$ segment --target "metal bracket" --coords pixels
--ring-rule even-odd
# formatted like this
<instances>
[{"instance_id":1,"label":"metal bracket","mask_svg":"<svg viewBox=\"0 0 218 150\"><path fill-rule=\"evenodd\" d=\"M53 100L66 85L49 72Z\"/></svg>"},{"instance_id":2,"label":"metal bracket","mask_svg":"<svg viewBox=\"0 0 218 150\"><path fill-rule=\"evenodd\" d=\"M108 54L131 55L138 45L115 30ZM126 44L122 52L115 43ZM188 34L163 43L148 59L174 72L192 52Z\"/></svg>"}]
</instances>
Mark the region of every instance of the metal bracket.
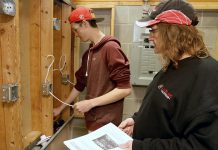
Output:
<instances>
[{"instance_id":1,"label":"metal bracket","mask_svg":"<svg viewBox=\"0 0 218 150\"><path fill-rule=\"evenodd\" d=\"M69 78L69 74L62 74L62 84L67 85L70 77Z\"/></svg>"},{"instance_id":2,"label":"metal bracket","mask_svg":"<svg viewBox=\"0 0 218 150\"><path fill-rule=\"evenodd\" d=\"M3 84L2 87L2 96L3 102L13 102L17 100L18 98L18 85L16 84Z\"/></svg>"},{"instance_id":3,"label":"metal bracket","mask_svg":"<svg viewBox=\"0 0 218 150\"><path fill-rule=\"evenodd\" d=\"M4 14L12 16L15 16L16 12L16 5L14 1L15 0L0 0L0 14Z\"/></svg>"},{"instance_id":4,"label":"metal bracket","mask_svg":"<svg viewBox=\"0 0 218 150\"><path fill-rule=\"evenodd\" d=\"M43 83L42 86L42 95L44 96L48 96L51 94L48 92L52 92L52 84L48 82L49 83Z\"/></svg>"},{"instance_id":5,"label":"metal bracket","mask_svg":"<svg viewBox=\"0 0 218 150\"><path fill-rule=\"evenodd\" d=\"M61 26L61 20L57 18L53 18L53 29L56 30L60 30Z\"/></svg>"}]
</instances>

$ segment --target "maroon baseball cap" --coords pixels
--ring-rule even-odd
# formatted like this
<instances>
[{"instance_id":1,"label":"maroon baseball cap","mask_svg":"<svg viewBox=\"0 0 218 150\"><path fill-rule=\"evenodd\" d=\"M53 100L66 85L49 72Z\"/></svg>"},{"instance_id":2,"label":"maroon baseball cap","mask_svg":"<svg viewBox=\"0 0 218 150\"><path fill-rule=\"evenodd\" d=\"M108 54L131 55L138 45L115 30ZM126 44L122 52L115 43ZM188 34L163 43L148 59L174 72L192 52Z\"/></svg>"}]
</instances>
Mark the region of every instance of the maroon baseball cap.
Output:
<instances>
[{"instance_id":1,"label":"maroon baseball cap","mask_svg":"<svg viewBox=\"0 0 218 150\"><path fill-rule=\"evenodd\" d=\"M138 26L143 27L147 27L152 26L154 25L162 22L172 24L187 25L191 25L191 21L186 15L181 12L177 10L168 10L163 12L157 16L156 17L154 20L146 21L148 22L143 22L142 24L138 23Z\"/></svg>"},{"instance_id":2,"label":"maroon baseball cap","mask_svg":"<svg viewBox=\"0 0 218 150\"><path fill-rule=\"evenodd\" d=\"M144 23L142 22L147 22L147 21L155 19L157 15L158 15L165 11L170 10L178 10L180 11L188 17L191 21L193 26L197 25L199 21L195 10L192 5L187 2L184 0L167 0L160 2L148 15L148 16L137 21L136 23L140 23L141 26Z\"/></svg>"},{"instance_id":3,"label":"maroon baseball cap","mask_svg":"<svg viewBox=\"0 0 218 150\"><path fill-rule=\"evenodd\" d=\"M79 7L77 8L71 12L69 19L70 24L71 23L85 20L96 20L96 22L100 22L104 20L104 18L96 18L94 13L92 9L85 7Z\"/></svg>"}]
</instances>

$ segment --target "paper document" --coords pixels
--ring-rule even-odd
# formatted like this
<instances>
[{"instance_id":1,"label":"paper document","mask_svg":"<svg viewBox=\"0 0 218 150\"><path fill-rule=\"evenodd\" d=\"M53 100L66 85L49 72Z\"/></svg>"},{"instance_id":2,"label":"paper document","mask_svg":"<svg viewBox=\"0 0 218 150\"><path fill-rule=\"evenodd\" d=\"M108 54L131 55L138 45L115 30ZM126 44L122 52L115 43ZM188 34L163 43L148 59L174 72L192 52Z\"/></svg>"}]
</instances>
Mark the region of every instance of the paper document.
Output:
<instances>
[{"instance_id":1,"label":"paper document","mask_svg":"<svg viewBox=\"0 0 218 150\"><path fill-rule=\"evenodd\" d=\"M71 150L122 150L117 146L120 144L126 143L128 141L133 139L125 133L112 123L108 123L108 124L86 135L76 138L70 140L64 141L64 144Z\"/></svg>"}]
</instances>

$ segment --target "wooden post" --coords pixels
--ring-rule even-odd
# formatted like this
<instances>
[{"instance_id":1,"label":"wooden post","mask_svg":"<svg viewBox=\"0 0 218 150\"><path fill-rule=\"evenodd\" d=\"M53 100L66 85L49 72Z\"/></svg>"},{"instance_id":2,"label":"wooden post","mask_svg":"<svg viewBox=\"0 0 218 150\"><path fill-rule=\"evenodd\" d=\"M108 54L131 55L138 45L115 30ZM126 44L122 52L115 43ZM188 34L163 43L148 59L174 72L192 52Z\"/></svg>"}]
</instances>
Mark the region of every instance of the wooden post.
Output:
<instances>
[{"instance_id":1,"label":"wooden post","mask_svg":"<svg viewBox=\"0 0 218 150\"><path fill-rule=\"evenodd\" d=\"M111 8L111 26L110 24L111 30L111 35L114 36L114 33L115 29L114 31L115 26L114 28L115 24L115 8L113 5Z\"/></svg>"},{"instance_id":2,"label":"wooden post","mask_svg":"<svg viewBox=\"0 0 218 150\"><path fill-rule=\"evenodd\" d=\"M62 24L61 25L60 30L53 30L54 35L53 36L53 46L54 44L53 52L55 59L54 65L54 69L59 69L59 61L62 55ZM61 96L62 94L61 85L62 87L61 80L61 74L59 70L57 70L53 72L53 78L54 89L53 91L54 95L62 100ZM54 18L57 18L61 20L62 23L62 12L61 7L62 4L57 4L55 5L54 6L54 13L53 11ZM55 108L56 107L58 106L62 103L58 102L55 98L53 98L53 103Z\"/></svg>"},{"instance_id":3,"label":"wooden post","mask_svg":"<svg viewBox=\"0 0 218 150\"><path fill-rule=\"evenodd\" d=\"M20 52L19 57L20 55L20 68L21 84L21 88L22 106L21 104L22 116L23 120L22 121L22 131L23 135L29 134L28 133L32 131L31 116L31 110L30 91L30 85L31 87L30 80L30 71L29 71L31 67L30 64L30 48L29 50L30 44L30 33L29 35L30 28L29 19L32 17L27 17L27 13L28 15L30 10L29 6L30 6L29 0L21 0L19 6L20 11L19 12L19 32L22 34L19 34L19 38Z\"/></svg>"},{"instance_id":4,"label":"wooden post","mask_svg":"<svg viewBox=\"0 0 218 150\"><path fill-rule=\"evenodd\" d=\"M0 23L0 38L1 66L1 78L0 76L1 85L4 84L16 83L19 85L18 92L19 96L20 94L20 60L19 37L19 1L17 0L15 1L16 5L16 14L14 17L10 16L2 15L0 17L1 22ZM18 98L18 100L14 102L6 103L2 104L2 101L0 106L1 120L0 118L3 127L1 127L1 148L9 150L22 150L23 148L22 137L21 126L22 128L21 106L21 98ZM2 96L0 99L2 100Z\"/></svg>"},{"instance_id":5,"label":"wooden post","mask_svg":"<svg viewBox=\"0 0 218 150\"><path fill-rule=\"evenodd\" d=\"M59 63L61 56L62 58L62 64L63 62L65 57L66 61L66 65L63 71L61 72L65 75L71 75L70 71L71 67L71 61L70 63L71 55L71 29L70 25L68 21L68 17L71 11L71 7L65 4L61 4L59 5L55 5L54 8L54 17L60 19L61 21L61 29L59 30L54 30L54 42L53 40L54 46L54 51L55 61L54 65L55 69L59 69ZM71 89L70 90L70 86L69 82L67 85L62 84L62 75L59 70L58 70L54 72L54 82L53 80L54 86L54 95L55 95L63 101L65 101L68 96L69 96ZM68 106L63 112L61 117L65 120L69 119L70 114L70 110ZM54 107L61 105L60 101L59 103L55 98L53 98L54 102Z\"/></svg>"},{"instance_id":6,"label":"wooden post","mask_svg":"<svg viewBox=\"0 0 218 150\"><path fill-rule=\"evenodd\" d=\"M5 122L4 107L4 103L1 102L2 100L2 94L0 90L0 101L1 99L0 103L0 144L2 148L2 149L6 149L6 129ZM4 38L5 30L3 26L1 26L5 23L1 21L5 19L2 17L4 16L0 15L0 56L2 56L3 50L3 46ZM2 86L3 81L2 62L2 57L0 57L0 89Z\"/></svg>"},{"instance_id":7,"label":"wooden post","mask_svg":"<svg viewBox=\"0 0 218 150\"><path fill-rule=\"evenodd\" d=\"M71 76L71 28L70 24L68 20L68 18L71 12L71 7L65 4L62 4L62 25L61 23L62 27L62 55L65 55L66 57L66 66L64 72L64 74L69 74L67 75ZM61 90L62 92L61 99L64 100L68 97L71 91L71 87L69 81L67 85L63 85L62 83ZM62 118L66 121L69 118L70 114L70 109L68 106L68 108L64 110L62 114Z\"/></svg>"},{"instance_id":8,"label":"wooden post","mask_svg":"<svg viewBox=\"0 0 218 150\"><path fill-rule=\"evenodd\" d=\"M41 131L42 127L42 123L41 125L42 119L42 109L41 94L41 67L41 42L40 38L41 38L40 34L41 30L41 21L40 23L41 17L41 5L40 1L32 0L30 0L30 27L30 59L30 86L31 84L30 89L31 108L32 124L32 130Z\"/></svg>"},{"instance_id":9,"label":"wooden post","mask_svg":"<svg viewBox=\"0 0 218 150\"><path fill-rule=\"evenodd\" d=\"M51 62L51 60L47 60L47 56L49 55L53 55L53 1L41 0L41 72L42 70L41 77L41 83L43 83L45 79L48 68ZM53 101L51 96L45 97L44 95L41 99L42 107L42 133L48 136L53 134ZM49 73L48 77L48 81L51 83L53 83L53 73L52 71L53 67L52 67Z\"/></svg>"}]
</instances>

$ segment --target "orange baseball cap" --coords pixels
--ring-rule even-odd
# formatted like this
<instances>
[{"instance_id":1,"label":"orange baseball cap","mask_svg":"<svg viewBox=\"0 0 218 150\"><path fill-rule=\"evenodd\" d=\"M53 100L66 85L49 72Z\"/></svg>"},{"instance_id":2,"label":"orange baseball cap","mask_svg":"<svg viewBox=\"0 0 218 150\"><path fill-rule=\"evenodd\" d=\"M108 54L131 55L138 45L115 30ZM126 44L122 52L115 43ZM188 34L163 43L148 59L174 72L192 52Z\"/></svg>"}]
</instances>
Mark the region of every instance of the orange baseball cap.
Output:
<instances>
[{"instance_id":1,"label":"orange baseball cap","mask_svg":"<svg viewBox=\"0 0 218 150\"><path fill-rule=\"evenodd\" d=\"M172 24L186 25L190 26L192 22L191 21L187 16L180 11L176 10L169 10L162 12L162 13L157 16L156 16L154 20L152 20L145 22L136 22L136 24L140 27L149 27L162 22Z\"/></svg>"},{"instance_id":2,"label":"orange baseball cap","mask_svg":"<svg viewBox=\"0 0 218 150\"><path fill-rule=\"evenodd\" d=\"M77 8L71 12L69 19L70 24L71 23L85 20L96 20L96 22L100 22L104 20L104 18L96 18L94 13L92 9L85 7L79 7Z\"/></svg>"},{"instance_id":3,"label":"orange baseball cap","mask_svg":"<svg viewBox=\"0 0 218 150\"><path fill-rule=\"evenodd\" d=\"M143 17L143 18L137 21L138 22L141 24L143 24L143 22L147 22L147 21L155 19L155 17L162 13L163 12L169 10L176 10L180 11L185 15L191 20L193 26L196 26L199 22L197 15L197 13L191 4L184 0L164 0L166 1L162 1L153 9L148 10L148 15Z\"/></svg>"}]
</instances>

